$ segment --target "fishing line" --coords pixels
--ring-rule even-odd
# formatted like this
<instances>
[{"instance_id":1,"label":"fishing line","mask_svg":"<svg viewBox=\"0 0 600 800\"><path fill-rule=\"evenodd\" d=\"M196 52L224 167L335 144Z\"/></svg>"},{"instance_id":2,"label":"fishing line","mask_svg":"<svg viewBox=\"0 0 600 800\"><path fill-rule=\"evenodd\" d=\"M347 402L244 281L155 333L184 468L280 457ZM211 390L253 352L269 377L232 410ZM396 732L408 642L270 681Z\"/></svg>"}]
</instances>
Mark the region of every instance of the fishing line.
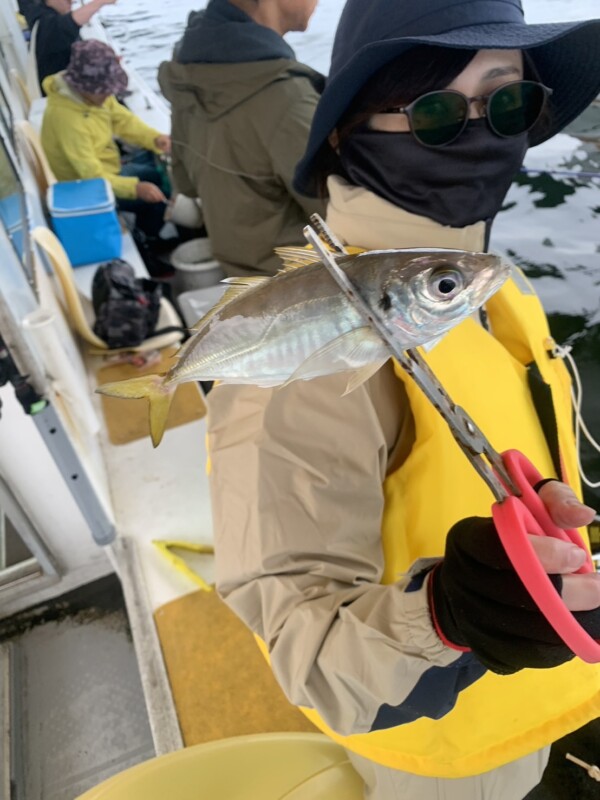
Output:
<instances>
[{"instance_id":1,"label":"fishing line","mask_svg":"<svg viewBox=\"0 0 600 800\"><path fill-rule=\"evenodd\" d=\"M581 434L583 434L588 443L596 452L600 453L600 445L594 438L587 427L583 419L581 411L583 396L583 386L576 363L571 355L572 347L555 344L552 352L553 356L561 358L568 363L572 371L575 388L571 387L571 398L575 414L575 425L576 447L577 462L580 475L586 486L594 489L600 487L600 481L596 482L590 481L584 471L582 466L580 450L581 446Z\"/></svg>"},{"instance_id":2,"label":"fishing line","mask_svg":"<svg viewBox=\"0 0 600 800\"><path fill-rule=\"evenodd\" d=\"M278 176L274 174L264 175L257 175L229 169L214 162L207 156L189 144L180 140L172 139L172 143L185 148L189 150L215 169L235 176L247 178L252 180L263 181L276 179ZM557 170L537 169L522 167L520 172L524 174L545 174L587 179L600 178L600 172L580 172L564 170Z\"/></svg>"},{"instance_id":3,"label":"fishing line","mask_svg":"<svg viewBox=\"0 0 600 800\"><path fill-rule=\"evenodd\" d=\"M219 171L232 175L258 181L271 181L276 179L279 177L275 174L263 175L255 175L234 170L229 169L223 166L217 164L210 160L210 158L206 156L195 148L184 142L171 138L172 143L186 148L203 160L210 166Z\"/></svg>"},{"instance_id":4,"label":"fishing line","mask_svg":"<svg viewBox=\"0 0 600 800\"><path fill-rule=\"evenodd\" d=\"M577 178L583 178L587 179L600 178L600 172L581 172L565 170L559 170L537 169L522 167L521 168L520 172L524 174L540 174L556 175Z\"/></svg>"}]
</instances>

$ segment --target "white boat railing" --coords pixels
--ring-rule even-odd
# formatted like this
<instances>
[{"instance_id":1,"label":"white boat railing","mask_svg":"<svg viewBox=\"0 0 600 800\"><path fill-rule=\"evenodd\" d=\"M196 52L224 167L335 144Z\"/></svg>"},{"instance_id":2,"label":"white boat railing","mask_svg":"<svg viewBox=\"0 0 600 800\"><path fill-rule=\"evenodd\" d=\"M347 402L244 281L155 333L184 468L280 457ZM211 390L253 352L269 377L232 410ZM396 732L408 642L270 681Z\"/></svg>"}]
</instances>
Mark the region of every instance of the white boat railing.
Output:
<instances>
[{"instance_id":1,"label":"white boat railing","mask_svg":"<svg viewBox=\"0 0 600 800\"><path fill-rule=\"evenodd\" d=\"M17 8L15 0L4 0L0 5L0 44L8 60L19 70L25 76L28 56L27 44L22 30L17 17Z\"/></svg>"}]
</instances>

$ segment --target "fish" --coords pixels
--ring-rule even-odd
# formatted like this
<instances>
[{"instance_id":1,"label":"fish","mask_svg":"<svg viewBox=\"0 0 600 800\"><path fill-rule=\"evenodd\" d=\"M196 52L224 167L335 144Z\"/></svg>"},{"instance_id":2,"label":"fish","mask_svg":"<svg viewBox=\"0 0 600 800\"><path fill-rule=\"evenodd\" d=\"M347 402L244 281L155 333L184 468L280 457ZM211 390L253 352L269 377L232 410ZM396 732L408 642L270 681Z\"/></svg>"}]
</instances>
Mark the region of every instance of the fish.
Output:
<instances>
[{"instance_id":1,"label":"fish","mask_svg":"<svg viewBox=\"0 0 600 800\"><path fill-rule=\"evenodd\" d=\"M173 393L179 384L191 381L218 381L224 384L251 384L261 387L284 386L296 380L307 380L340 372L350 372L345 394L355 389L375 373L391 355L391 351L339 287L316 251L301 247L277 248L284 266L275 276L226 278L228 287L220 301L191 329L192 334L176 354L176 363L164 375L153 375L100 385L95 391L111 397L149 399L150 434L155 448L161 441ZM459 250L420 248L367 251L350 255L335 255L336 263L391 332L402 350L431 344L478 309L506 281L511 267L498 255Z\"/></svg>"}]
</instances>

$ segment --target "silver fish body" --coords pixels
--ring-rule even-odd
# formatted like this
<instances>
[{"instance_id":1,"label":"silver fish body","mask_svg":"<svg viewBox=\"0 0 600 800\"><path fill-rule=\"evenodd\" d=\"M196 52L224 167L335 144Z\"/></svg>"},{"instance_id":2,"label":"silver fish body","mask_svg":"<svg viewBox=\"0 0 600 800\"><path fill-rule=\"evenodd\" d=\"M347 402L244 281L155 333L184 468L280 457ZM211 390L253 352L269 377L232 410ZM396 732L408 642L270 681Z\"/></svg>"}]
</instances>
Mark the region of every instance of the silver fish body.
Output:
<instances>
[{"instance_id":1,"label":"silver fish body","mask_svg":"<svg viewBox=\"0 0 600 800\"><path fill-rule=\"evenodd\" d=\"M172 399L180 382L208 380L268 387L340 372L348 372L347 393L368 379L390 356L390 350L357 311L314 252L301 248L283 248L280 252L288 268L272 278L250 278L228 279L231 285L220 302L195 326L195 334L184 344L172 369L165 375L149 375L101 385L96 391L109 397L148 400L150 434L155 448L162 439ZM510 267L496 255L455 250L418 250L373 251L337 259L339 264L358 292L394 335L401 350L432 342L469 316L497 290L510 274Z\"/></svg>"},{"instance_id":2,"label":"silver fish body","mask_svg":"<svg viewBox=\"0 0 600 800\"><path fill-rule=\"evenodd\" d=\"M272 278L254 279L250 288L242 286L231 300L225 302L197 325L197 331L182 349L177 363L164 379L166 385L195 380L274 386L298 379L305 380L337 372L363 369L367 364L377 368L391 355L388 348L341 291L321 261L298 268L289 269ZM509 275L510 267L497 255L456 250L415 249L375 251L338 258L337 263L363 297L394 333L402 350L434 341L473 313L499 288Z\"/></svg>"}]
</instances>

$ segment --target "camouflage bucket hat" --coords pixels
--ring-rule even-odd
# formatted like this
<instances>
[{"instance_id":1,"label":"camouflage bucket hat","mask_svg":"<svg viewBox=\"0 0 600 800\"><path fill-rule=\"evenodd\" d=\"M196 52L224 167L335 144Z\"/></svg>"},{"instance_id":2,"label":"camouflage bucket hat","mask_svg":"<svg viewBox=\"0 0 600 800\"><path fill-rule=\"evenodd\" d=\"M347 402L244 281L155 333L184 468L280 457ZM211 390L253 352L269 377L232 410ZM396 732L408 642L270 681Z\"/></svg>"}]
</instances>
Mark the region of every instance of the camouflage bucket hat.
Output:
<instances>
[{"instance_id":1,"label":"camouflage bucket hat","mask_svg":"<svg viewBox=\"0 0 600 800\"><path fill-rule=\"evenodd\" d=\"M69 64L64 74L64 78L73 89L79 92L94 94L120 95L126 90L128 82L128 76L120 65L118 57L113 49L105 43L92 39L75 42L72 46Z\"/></svg>"}]
</instances>

